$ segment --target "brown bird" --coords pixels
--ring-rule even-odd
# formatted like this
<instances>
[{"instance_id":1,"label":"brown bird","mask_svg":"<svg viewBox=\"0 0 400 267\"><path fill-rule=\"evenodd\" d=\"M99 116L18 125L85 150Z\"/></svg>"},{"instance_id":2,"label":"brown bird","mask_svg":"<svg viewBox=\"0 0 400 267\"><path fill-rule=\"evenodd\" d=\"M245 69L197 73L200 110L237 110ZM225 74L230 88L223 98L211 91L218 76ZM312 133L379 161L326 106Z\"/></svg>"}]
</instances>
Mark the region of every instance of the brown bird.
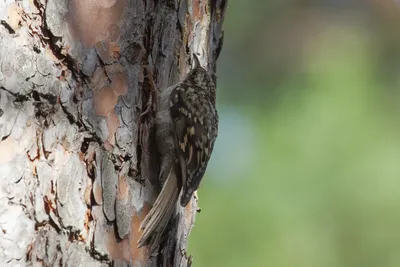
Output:
<instances>
[{"instance_id":1,"label":"brown bird","mask_svg":"<svg viewBox=\"0 0 400 267\"><path fill-rule=\"evenodd\" d=\"M142 235L138 242L139 247L148 243L152 238L152 247L157 246L180 197L180 205L185 208L192 197L193 193L197 190L206 170L208 162L212 153L218 130L218 114L216 108L216 92L215 85L210 75L200 64L198 57L193 53L194 66L184 80L162 91L160 97L160 104L156 116L156 136L158 149L161 159L159 179L165 183L152 208L141 224Z\"/></svg>"}]
</instances>

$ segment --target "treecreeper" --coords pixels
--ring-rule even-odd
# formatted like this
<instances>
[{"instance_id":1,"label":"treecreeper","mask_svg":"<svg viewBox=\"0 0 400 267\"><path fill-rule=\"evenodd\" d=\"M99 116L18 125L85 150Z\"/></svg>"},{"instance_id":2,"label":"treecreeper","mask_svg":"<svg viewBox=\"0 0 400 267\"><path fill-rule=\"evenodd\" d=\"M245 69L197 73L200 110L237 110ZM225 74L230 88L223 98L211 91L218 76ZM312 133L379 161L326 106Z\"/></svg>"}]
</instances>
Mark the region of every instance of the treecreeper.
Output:
<instances>
[{"instance_id":1,"label":"treecreeper","mask_svg":"<svg viewBox=\"0 0 400 267\"><path fill-rule=\"evenodd\" d=\"M159 96L159 103L155 121L156 141L160 159L159 181L165 181L159 194L152 208L143 221L141 225L142 234L138 242L139 247L151 243L153 248L158 245L178 202L182 207L186 207L192 198L193 194L198 188L206 170L214 145L217 136L219 119L216 107L216 88L211 76L201 65L197 55L193 54L192 69L182 81L162 91Z\"/></svg>"}]
</instances>

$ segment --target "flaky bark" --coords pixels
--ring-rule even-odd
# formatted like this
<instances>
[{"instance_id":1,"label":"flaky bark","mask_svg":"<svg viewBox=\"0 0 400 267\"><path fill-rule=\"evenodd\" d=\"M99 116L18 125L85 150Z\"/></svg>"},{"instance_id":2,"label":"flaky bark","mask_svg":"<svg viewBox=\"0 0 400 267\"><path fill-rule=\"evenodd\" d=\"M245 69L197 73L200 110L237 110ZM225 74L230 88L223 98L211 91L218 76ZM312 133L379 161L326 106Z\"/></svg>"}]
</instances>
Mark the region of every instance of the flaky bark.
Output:
<instances>
[{"instance_id":1,"label":"flaky bark","mask_svg":"<svg viewBox=\"0 0 400 267\"><path fill-rule=\"evenodd\" d=\"M226 1L191 1L111 0L105 1L85 0L45 0L17 1L0 1L0 231L0 265L23 266L32 264L36 266L106 266L112 264L138 266L189 266L191 261L186 254L187 240L194 221L198 203L194 200L174 217L157 256L150 257L148 247L137 249L140 223L149 210L157 194L157 157L152 153L154 144L151 129L155 107L155 92L179 81L189 70L189 53L196 52L201 55L203 65L215 74L216 61L222 45L222 32L221 27ZM139 116L147 109L146 115Z\"/></svg>"}]
</instances>

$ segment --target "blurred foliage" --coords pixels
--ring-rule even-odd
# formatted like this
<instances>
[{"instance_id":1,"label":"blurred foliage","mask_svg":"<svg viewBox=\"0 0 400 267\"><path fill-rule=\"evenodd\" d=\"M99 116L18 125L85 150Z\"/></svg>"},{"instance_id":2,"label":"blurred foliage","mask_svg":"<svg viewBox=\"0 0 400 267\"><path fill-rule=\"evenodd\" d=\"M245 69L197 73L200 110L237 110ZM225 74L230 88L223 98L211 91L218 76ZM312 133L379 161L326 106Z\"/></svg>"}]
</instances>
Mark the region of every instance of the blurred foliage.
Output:
<instances>
[{"instance_id":1,"label":"blurred foliage","mask_svg":"<svg viewBox=\"0 0 400 267\"><path fill-rule=\"evenodd\" d=\"M194 257L194 266L208 267L225 266L289 266L360 267L377 266L400 267L400 98L399 82L400 68L400 7L390 0L376 1L296 1L292 0L252 1L229 0L225 23L226 35L221 58L218 65L218 98L220 114L220 131L214 153L205 178L199 191L201 212L198 217L189 242L189 251Z\"/></svg>"}]
</instances>

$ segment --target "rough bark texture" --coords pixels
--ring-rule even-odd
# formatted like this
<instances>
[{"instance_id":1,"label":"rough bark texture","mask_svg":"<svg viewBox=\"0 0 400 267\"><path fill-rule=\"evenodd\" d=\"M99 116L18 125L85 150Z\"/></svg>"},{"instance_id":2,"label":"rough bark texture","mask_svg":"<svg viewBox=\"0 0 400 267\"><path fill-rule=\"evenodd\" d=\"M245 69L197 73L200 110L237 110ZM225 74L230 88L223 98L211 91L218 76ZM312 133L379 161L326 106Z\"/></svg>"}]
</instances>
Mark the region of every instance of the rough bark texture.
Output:
<instances>
[{"instance_id":1,"label":"rough bark texture","mask_svg":"<svg viewBox=\"0 0 400 267\"><path fill-rule=\"evenodd\" d=\"M0 266L109 266L191 266L191 259L186 255L187 239L195 218L197 203L194 198L186 209L181 209L171 221L169 230L156 255L150 255L147 247L138 249L136 243L139 237L139 226L157 196L157 157L152 152L154 144L152 132L156 90L161 90L179 81L190 69L189 59L192 52L200 54L202 64L215 74L216 63L222 44L222 21L227 1L141 0L0 0ZM151 76L156 83L153 87ZM140 116L147 109L146 115Z\"/></svg>"}]
</instances>

